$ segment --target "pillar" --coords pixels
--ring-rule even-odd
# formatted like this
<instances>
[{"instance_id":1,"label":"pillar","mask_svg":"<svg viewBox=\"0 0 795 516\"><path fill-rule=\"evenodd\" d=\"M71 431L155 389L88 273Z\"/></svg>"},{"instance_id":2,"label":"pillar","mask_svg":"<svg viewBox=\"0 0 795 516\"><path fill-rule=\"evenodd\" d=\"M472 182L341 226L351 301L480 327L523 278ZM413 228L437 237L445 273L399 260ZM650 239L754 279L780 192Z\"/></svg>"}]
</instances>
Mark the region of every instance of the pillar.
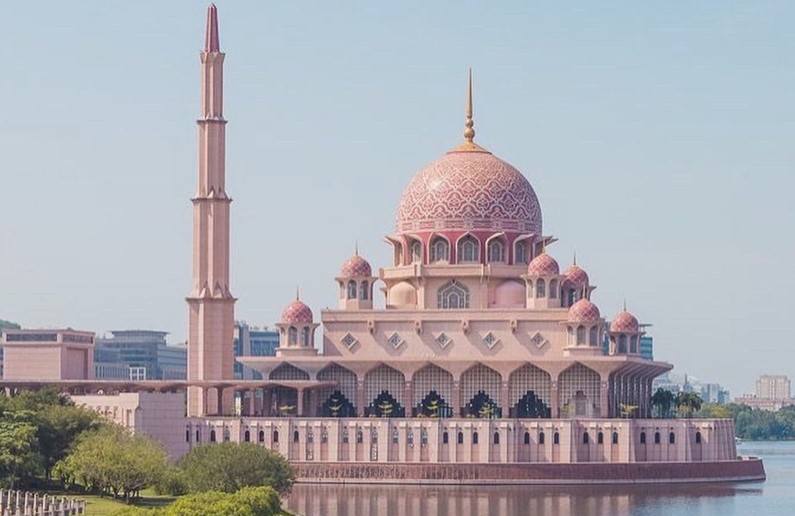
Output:
<instances>
[{"instance_id":1,"label":"pillar","mask_svg":"<svg viewBox=\"0 0 795 516\"><path fill-rule=\"evenodd\" d=\"M460 380L454 380L453 384L452 393L452 401L451 401L453 413L453 417L461 417L462 402L461 401L461 389Z\"/></svg>"},{"instance_id":2,"label":"pillar","mask_svg":"<svg viewBox=\"0 0 795 516\"><path fill-rule=\"evenodd\" d=\"M601 378L600 387L600 418L609 418L609 400L608 402L609 386L608 375L604 374Z\"/></svg>"},{"instance_id":3,"label":"pillar","mask_svg":"<svg viewBox=\"0 0 795 516\"><path fill-rule=\"evenodd\" d=\"M551 388L550 392L551 402L551 418L556 419L560 417L559 402L559 387L557 377L554 377L551 382Z\"/></svg>"},{"instance_id":4,"label":"pillar","mask_svg":"<svg viewBox=\"0 0 795 516\"><path fill-rule=\"evenodd\" d=\"M510 397L509 382L504 380L501 384L500 399L500 405L502 409L502 417L509 418L510 406Z\"/></svg>"},{"instance_id":5,"label":"pillar","mask_svg":"<svg viewBox=\"0 0 795 516\"><path fill-rule=\"evenodd\" d=\"M297 388L297 397L296 416L300 417L304 417L304 388Z\"/></svg>"},{"instance_id":6,"label":"pillar","mask_svg":"<svg viewBox=\"0 0 795 516\"><path fill-rule=\"evenodd\" d=\"M357 379L356 403L357 409L357 413L358 417L365 417L365 409L366 405L365 394L365 383L363 379Z\"/></svg>"},{"instance_id":7,"label":"pillar","mask_svg":"<svg viewBox=\"0 0 795 516\"><path fill-rule=\"evenodd\" d=\"M411 380L407 380L404 382L403 405L406 412L404 417L411 417L414 404L413 401L413 386Z\"/></svg>"},{"instance_id":8,"label":"pillar","mask_svg":"<svg viewBox=\"0 0 795 516\"><path fill-rule=\"evenodd\" d=\"M249 399L248 416L256 416L256 389L249 389Z\"/></svg>"}]
</instances>

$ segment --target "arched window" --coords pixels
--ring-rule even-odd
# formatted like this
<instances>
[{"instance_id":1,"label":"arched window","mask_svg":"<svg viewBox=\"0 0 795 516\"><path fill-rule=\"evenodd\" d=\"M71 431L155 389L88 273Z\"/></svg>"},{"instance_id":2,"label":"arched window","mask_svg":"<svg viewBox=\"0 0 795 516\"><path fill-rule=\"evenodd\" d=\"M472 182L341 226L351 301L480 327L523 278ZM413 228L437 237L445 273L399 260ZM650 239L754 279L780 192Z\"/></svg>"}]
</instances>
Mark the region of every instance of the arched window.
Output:
<instances>
[{"instance_id":1,"label":"arched window","mask_svg":"<svg viewBox=\"0 0 795 516\"><path fill-rule=\"evenodd\" d=\"M288 340L289 344L294 345L296 345L298 340L298 332L297 328L293 327L290 327L288 331Z\"/></svg>"},{"instance_id":2,"label":"arched window","mask_svg":"<svg viewBox=\"0 0 795 516\"><path fill-rule=\"evenodd\" d=\"M437 237L431 242L430 253L430 263L449 262L449 244L443 237Z\"/></svg>"},{"instance_id":3,"label":"arched window","mask_svg":"<svg viewBox=\"0 0 795 516\"><path fill-rule=\"evenodd\" d=\"M199 443L201 442L201 433L199 429L197 429L196 432L196 442Z\"/></svg>"},{"instance_id":4,"label":"arched window","mask_svg":"<svg viewBox=\"0 0 795 516\"><path fill-rule=\"evenodd\" d=\"M557 299L558 297L558 280L554 279L550 280L549 287L549 298L553 299Z\"/></svg>"},{"instance_id":5,"label":"arched window","mask_svg":"<svg viewBox=\"0 0 795 516\"><path fill-rule=\"evenodd\" d=\"M411 257L411 263L422 263L422 245L419 241L415 240L411 244L410 251Z\"/></svg>"},{"instance_id":6,"label":"arched window","mask_svg":"<svg viewBox=\"0 0 795 516\"><path fill-rule=\"evenodd\" d=\"M190 430L188 429L186 429L185 440L186 442L190 442Z\"/></svg>"},{"instance_id":7,"label":"arched window","mask_svg":"<svg viewBox=\"0 0 795 516\"><path fill-rule=\"evenodd\" d=\"M472 444L478 444L479 442L478 432L473 432L472 439Z\"/></svg>"},{"instance_id":8,"label":"arched window","mask_svg":"<svg viewBox=\"0 0 795 516\"><path fill-rule=\"evenodd\" d=\"M701 444L702 442L702 436L700 431L697 431L695 435L695 443L697 444Z\"/></svg>"},{"instance_id":9,"label":"arched window","mask_svg":"<svg viewBox=\"0 0 795 516\"><path fill-rule=\"evenodd\" d=\"M630 353L638 353L637 336L632 336L630 339Z\"/></svg>"},{"instance_id":10,"label":"arched window","mask_svg":"<svg viewBox=\"0 0 795 516\"><path fill-rule=\"evenodd\" d=\"M397 428L394 428L392 434L392 443L394 444L398 444L399 440L399 432Z\"/></svg>"},{"instance_id":11,"label":"arched window","mask_svg":"<svg viewBox=\"0 0 795 516\"><path fill-rule=\"evenodd\" d=\"M250 442L250 431L248 430L247 429L244 433L244 441L246 442Z\"/></svg>"},{"instance_id":12,"label":"arched window","mask_svg":"<svg viewBox=\"0 0 795 516\"><path fill-rule=\"evenodd\" d=\"M360 299L363 300L368 300L369 294L369 282L367 281L362 281L360 285Z\"/></svg>"},{"instance_id":13,"label":"arched window","mask_svg":"<svg viewBox=\"0 0 795 516\"><path fill-rule=\"evenodd\" d=\"M669 435L669 444L675 444L676 441L674 432L670 432Z\"/></svg>"},{"instance_id":14,"label":"arched window","mask_svg":"<svg viewBox=\"0 0 795 516\"><path fill-rule=\"evenodd\" d=\"M553 435L553 444L555 445L559 445L560 443L560 437L559 432L555 431Z\"/></svg>"},{"instance_id":15,"label":"arched window","mask_svg":"<svg viewBox=\"0 0 795 516\"><path fill-rule=\"evenodd\" d=\"M538 443L541 444L545 444L545 434L543 431L539 433L538 439Z\"/></svg>"},{"instance_id":16,"label":"arched window","mask_svg":"<svg viewBox=\"0 0 795 516\"><path fill-rule=\"evenodd\" d=\"M603 432L599 431L597 435L597 444L601 445L604 444L604 436Z\"/></svg>"},{"instance_id":17,"label":"arched window","mask_svg":"<svg viewBox=\"0 0 795 516\"><path fill-rule=\"evenodd\" d=\"M499 432L495 432L493 435L493 444L500 444L500 436Z\"/></svg>"},{"instance_id":18,"label":"arched window","mask_svg":"<svg viewBox=\"0 0 795 516\"><path fill-rule=\"evenodd\" d=\"M464 286L453 280L452 281L441 287L438 292L437 297L437 308L444 309L456 309L469 308L469 290Z\"/></svg>"},{"instance_id":19,"label":"arched window","mask_svg":"<svg viewBox=\"0 0 795 516\"><path fill-rule=\"evenodd\" d=\"M527 263L526 245L524 241L519 242L515 243L515 251L514 264L521 264L523 265Z\"/></svg>"},{"instance_id":20,"label":"arched window","mask_svg":"<svg viewBox=\"0 0 795 516\"><path fill-rule=\"evenodd\" d=\"M544 280L539 278L536 282L536 288L535 297L540 298L544 298L546 295L545 291L545 287L546 285Z\"/></svg>"},{"instance_id":21,"label":"arched window","mask_svg":"<svg viewBox=\"0 0 795 516\"><path fill-rule=\"evenodd\" d=\"M479 261L479 241L470 235L467 235L459 239L457 247L457 263L473 263Z\"/></svg>"},{"instance_id":22,"label":"arched window","mask_svg":"<svg viewBox=\"0 0 795 516\"><path fill-rule=\"evenodd\" d=\"M617 443L618 445L619 437L617 432L613 432L612 435L612 444L616 445Z\"/></svg>"},{"instance_id":23,"label":"arched window","mask_svg":"<svg viewBox=\"0 0 795 516\"><path fill-rule=\"evenodd\" d=\"M307 327L303 327L301 330L301 342L302 346L307 347L311 346L310 345L310 329Z\"/></svg>"},{"instance_id":24,"label":"arched window","mask_svg":"<svg viewBox=\"0 0 795 516\"><path fill-rule=\"evenodd\" d=\"M655 432L654 439L654 444L660 444L661 441L660 432Z\"/></svg>"},{"instance_id":25,"label":"arched window","mask_svg":"<svg viewBox=\"0 0 795 516\"><path fill-rule=\"evenodd\" d=\"M641 432L640 435L640 444L646 444L646 434L645 432Z\"/></svg>"},{"instance_id":26,"label":"arched window","mask_svg":"<svg viewBox=\"0 0 795 516\"><path fill-rule=\"evenodd\" d=\"M347 284L347 298L350 299L355 299L357 296L357 291L356 282L353 280L349 280Z\"/></svg>"},{"instance_id":27,"label":"arched window","mask_svg":"<svg viewBox=\"0 0 795 516\"><path fill-rule=\"evenodd\" d=\"M464 436L463 432L459 431L457 435L457 444L463 444L464 442Z\"/></svg>"},{"instance_id":28,"label":"arched window","mask_svg":"<svg viewBox=\"0 0 795 516\"><path fill-rule=\"evenodd\" d=\"M293 441L294 443L298 443L300 438L299 431L295 430L293 433Z\"/></svg>"},{"instance_id":29,"label":"arched window","mask_svg":"<svg viewBox=\"0 0 795 516\"><path fill-rule=\"evenodd\" d=\"M586 430L583 435L583 444L589 444L590 440L589 434Z\"/></svg>"},{"instance_id":30,"label":"arched window","mask_svg":"<svg viewBox=\"0 0 795 516\"><path fill-rule=\"evenodd\" d=\"M210 433L210 442L216 442L216 432L213 428Z\"/></svg>"},{"instance_id":31,"label":"arched window","mask_svg":"<svg viewBox=\"0 0 795 516\"><path fill-rule=\"evenodd\" d=\"M581 325L577 327L576 334L576 344L579 345L585 345L586 343L586 331L585 326Z\"/></svg>"},{"instance_id":32,"label":"arched window","mask_svg":"<svg viewBox=\"0 0 795 516\"><path fill-rule=\"evenodd\" d=\"M358 444L362 444L363 442L363 432L360 430L358 430L356 436L356 443Z\"/></svg>"},{"instance_id":33,"label":"arched window","mask_svg":"<svg viewBox=\"0 0 795 516\"><path fill-rule=\"evenodd\" d=\"M621 353L627 353L627 339L626 335L621 335L619 336L618 345L618 352Z\"/></svg>"},{"instance_id":34,"label":"arched window","mask_svg":"<svg viewBox=\"0 0 795 516\"><path fill-rule=\"evenodd\" d=\"M598 338L598 326L592 326L590 329L589 340L589 344L592 346L597 346L599 345Z\"/></svg>"},{"instance_id":35,"label":"arched window","mask_svg":"<svg viewBox=\"0 0 795 516\"><path fill-rule=\"evenodd\" d=\"M258 442L262 443L263 442L265 441L265 432L261 430L258 434ZM277 442L276 440L275 442Z\"/></svg>"},{"instance_id":36,"label":"arched window","mask_svg":"<svg viewBox=\"0 0 795 516\"><path fill-rule=\"evenodd\" d=\"M523 441L525 445L531 444L530 443L530 436L529 432L525 432Z\"/></svg>"},{"instance_id":37,"label":"arched window","mask_svg":"<svg viewBox=\"0 0 795 516\"><path fill-rule=\"evenodd\" d=\"M495 238L489 242L488 247L488 259L489 263L505 263L505 245L503 241L499 238Z\"/></svg>"},{"instance_id":38,"label":"arched window","mask_svg":"<svg viewBox=\"0 0 795 516\"><path fill-rule=\"evenodd\" d=\"M444 431L443 434L443 444L448 444L449 442L449 435L447 431Z\"/></svg>"}]
</instances>

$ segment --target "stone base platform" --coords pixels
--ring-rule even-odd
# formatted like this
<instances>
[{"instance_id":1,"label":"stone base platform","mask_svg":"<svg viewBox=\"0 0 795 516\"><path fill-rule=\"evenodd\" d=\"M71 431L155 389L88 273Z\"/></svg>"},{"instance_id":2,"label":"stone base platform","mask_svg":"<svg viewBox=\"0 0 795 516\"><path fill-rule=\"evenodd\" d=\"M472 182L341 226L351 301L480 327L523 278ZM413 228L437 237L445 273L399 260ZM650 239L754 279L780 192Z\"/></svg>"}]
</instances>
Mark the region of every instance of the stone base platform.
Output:
<instances>
[{"instance_id":1,"label":"stone base platform","mask_svg":"<svg viewBox=\"0 0 795 516\"><path fill-rule=\"evenodd\" d=\"M473 485L594 484L692 483L765 481L766 476L762 460L758 458L743 458L731 461L699 462L611 463L542 464L534 463L510 464L439 464L417 463L395 464L307 462L293 463L299 483L368 484L402 484Z\"/></svg>"}]
</instances>

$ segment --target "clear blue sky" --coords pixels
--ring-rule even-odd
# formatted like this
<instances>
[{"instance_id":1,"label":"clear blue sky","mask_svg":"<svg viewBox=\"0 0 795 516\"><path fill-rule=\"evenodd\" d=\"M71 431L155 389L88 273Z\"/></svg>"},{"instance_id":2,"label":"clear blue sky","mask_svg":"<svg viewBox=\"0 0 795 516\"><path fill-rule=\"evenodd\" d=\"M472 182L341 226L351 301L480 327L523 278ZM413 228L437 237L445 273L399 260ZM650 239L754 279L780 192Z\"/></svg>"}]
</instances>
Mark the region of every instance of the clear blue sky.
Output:
<instances>
[{"instance_id":1,"label":"clear blue sky","mask_svg":"<svg viewBox=\"0 0 795 516\"><path fill-rule=\"evenodd\" d=\"M561 240L548 250L566 267L574 250L598 288L592 298L609 318L620 309L623 297L643 322L653 323L657 358L675 363L676 370L726 384L739 396L761 372L795 374L793 311L795 248L795 38L792 33L793 1L713 1L696 2L487 2L218 2L222 49L227 53L228 183L233 202L233 291L239 298L236 316L253 324L273 324L297 286L316 312L336 303L335 273L359 240L361 252L377 267L387 264L389 249L381 238L392 231L397 200L413 173L461 139L466 68L474 67L477 141L525 172L541 199L546 231ZM194 191L199 67L206 3L193 1L96 2L12 2L4 7L0 38L2 119L0 137L2 196L0 203L0 316L29 326L68 326L92 330L148 328L171 331L173 340L185 339L191 261L191 196Z\"/></svg>"}]
</instances>

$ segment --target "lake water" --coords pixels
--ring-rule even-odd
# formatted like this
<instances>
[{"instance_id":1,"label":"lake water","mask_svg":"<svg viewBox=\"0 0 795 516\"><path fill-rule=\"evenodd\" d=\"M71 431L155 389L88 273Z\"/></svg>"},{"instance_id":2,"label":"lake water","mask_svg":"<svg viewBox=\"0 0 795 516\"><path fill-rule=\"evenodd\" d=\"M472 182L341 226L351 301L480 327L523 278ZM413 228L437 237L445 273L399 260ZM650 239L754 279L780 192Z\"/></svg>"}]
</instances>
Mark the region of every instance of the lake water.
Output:
<instances>
[{"instance_id":1,"label":"lake water","mask_svg":"<svg viewBox=\"0 0 795 516\"><path fill-rule=\"evenodd\" d=\"M642 516L703 514L724 516L736 514L758 516L781 515L795 515L795 442L777 443L748 442L738 446L741 454L763 457L768 478L766 482L674 485L602 486L532 486L489 487L383 486L322 486L299 484L294 487L287 504L288 508L300 515L347 516L375 515L392 516L423 516L448 515L452 516L573 515L635 515Z\"/></svg>"}]
</instances>

